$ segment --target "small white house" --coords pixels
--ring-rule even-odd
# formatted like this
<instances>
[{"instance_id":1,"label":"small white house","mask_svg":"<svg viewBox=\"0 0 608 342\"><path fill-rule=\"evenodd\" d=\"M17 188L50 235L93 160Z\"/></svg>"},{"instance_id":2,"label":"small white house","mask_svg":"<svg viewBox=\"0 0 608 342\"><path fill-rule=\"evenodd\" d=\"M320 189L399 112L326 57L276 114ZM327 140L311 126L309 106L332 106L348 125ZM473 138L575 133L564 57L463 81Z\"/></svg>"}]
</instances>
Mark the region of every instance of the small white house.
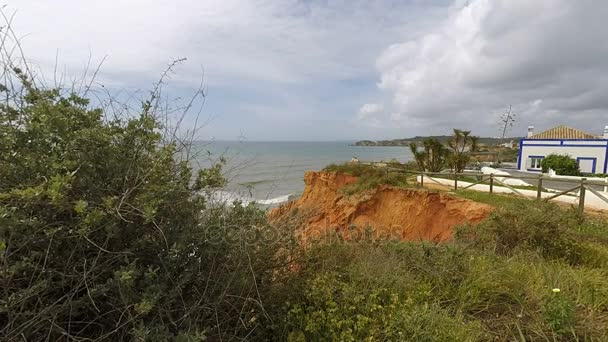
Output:
<instances>
[{"instance_id":1,"label":"small white house","mask_svg":"<svg viewBox=\"0 0 608 342\"><path fill-rule=\"evenodd\" d=\"M558 126L536 134L534 132L534 126L528 127L528 134L526 138L521 139L518 161L518 169L522 171L535 172L542 172L541 163L542 159L551 154L555 154L568 155L577 161L582 173L608 173L608 125L604 129L603 135L598 136L584 132L580 130L565 126Z\"/></svg>"}]
</instances>

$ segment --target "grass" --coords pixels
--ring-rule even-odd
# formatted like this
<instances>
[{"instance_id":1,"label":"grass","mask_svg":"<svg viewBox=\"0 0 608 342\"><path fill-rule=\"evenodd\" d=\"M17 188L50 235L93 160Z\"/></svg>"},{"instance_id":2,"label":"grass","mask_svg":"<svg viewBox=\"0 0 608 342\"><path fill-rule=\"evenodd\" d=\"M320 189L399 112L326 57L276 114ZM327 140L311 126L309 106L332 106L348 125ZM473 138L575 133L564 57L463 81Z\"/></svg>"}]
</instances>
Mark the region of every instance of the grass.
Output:
<instances>
[{"instance_id":1,"label":"grass","mask_svg":"<svg viewBox=\"0 0 608 342\"><path fill-rule=\"evenodd\" d=\"M359 163L347 163L345 164L331 164L324 168L323 171L330 172L335 172L347 174L358 177L357 182L344 187L340 191L349 196L366 192L377 188L382 185L387 185L399 187L408 187L416 185L408 182L408 177L406 174L398 172L390 171L386 168L372 166Z\"/></svg>"},{"instance_id":2,"label":"grass","mask_svg":"<svg viewBox=\"0 0 608 342\"><path fill-rule=\"evenodd\" d=\"M462 182L476 183L482 180L476 177L472 176L458 176L458 182ZM430 177L435 178L440 178L445 179L454 180L454 175L448 174L444 174L446 175L434 175Z\"/></svg>"},{"instance_id":3,"label":"grass","mask_svg":"<svg viewBox=\"0 0 608 342\"><path fill-rule=\"evenodd\" d=\"M299 269L292 280L286 328L291 341L318 340L479 341L559 341L608 340L608 256L608 226L606 221L579 217L575 211L562 209L552 204L539 203L511 197L494 195L490 198L497 209L488 220L475 228L459 227L453 242L441 244L379 240L365 240L347 243L337 238L330 243L313 244L298 263ZM457 195L490 203L488 194L464 191Z\"/></svg>"},{"instance_id":4,"label":"grass","mask_svg":"<svg viewBox=\"0 0 608 342\"><path fill-rule=\"evenodd\" d=\"M469 176L458 176L458 182L467 182L472 184L482 181L481 177ZM510 185L512 188L526 190L537 190L537 186L531 185ZM448 179L453 180L455 176L448 174L444 174L446 175L433 176L433 178L437 178ZM489 180L486 176L485 182L479 184L489 185ZM495 181L494 186L505 186ZM541 187L542 191L547 191L547 189Z\"/></svg>"},{"instance_id":5,"label":"grass","mask_svg":"<svg viewBox=\"0 0 608 342\"><path fill-rule=\"evenodd\" d=\"M588 177L590 178L594 177L599 178L608 178L608 174L585 174L581 175L584 177Z\"/></svg>"},{"instance_id":6,"label":"grass","mask_svg":"<svg viewBox=\"0 0 608 342\"><path fill-rule=\"evenodd\" d=\"M532 190L537 191L538 189L538 187L533 185L511 185L512 188L524 190ZM548 189L541 187L541 191L546 192L548 192Z\"/></svg>"},{"instance_id":7,"label":"grass","mask_svg":"<svg viewBox=\"0 0 608 342\"><path fill-rule=\"evenodd\" d=\"M516 195L510 194L502 194L483 192L471 190L459 190L454 193L455 195L461 197L477 202L489 204L498 207L502 207L511 206L519 204L526 205L534 204L533 199L529 198L523 198Z\"/></svg>"}]
</instances>

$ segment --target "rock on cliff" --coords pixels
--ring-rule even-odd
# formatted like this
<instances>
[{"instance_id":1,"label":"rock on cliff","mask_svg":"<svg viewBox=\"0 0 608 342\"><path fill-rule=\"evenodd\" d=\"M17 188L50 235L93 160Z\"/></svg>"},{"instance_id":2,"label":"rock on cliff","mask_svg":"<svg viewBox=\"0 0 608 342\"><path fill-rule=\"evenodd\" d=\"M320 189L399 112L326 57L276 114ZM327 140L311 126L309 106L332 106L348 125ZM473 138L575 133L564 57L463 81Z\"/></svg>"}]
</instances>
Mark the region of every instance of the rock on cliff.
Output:
<instances>
[{"instance_id":1,"label":"rock on cliff","mask_svg":"<svg viewBox=\"0 0 608 342\"><path fill-rule=\"evenodd\" d=\"M467 223L476 224L485 219L492 210L491 206L452 196L448 194L414 189L408 189L383 186L362 195L352 196L343 195L339 189L357 181L356 177L344 174L325 172L306 172L305 177L305 190L300 198L273 210L269 214L270 220L277 221L290 217L299 216L299 222L303 238L319 237L330 231L336 231L348 239L363 233L406 240L421 240L444 241L452 238L452 227Z\"/></svg>"}]
</instances>

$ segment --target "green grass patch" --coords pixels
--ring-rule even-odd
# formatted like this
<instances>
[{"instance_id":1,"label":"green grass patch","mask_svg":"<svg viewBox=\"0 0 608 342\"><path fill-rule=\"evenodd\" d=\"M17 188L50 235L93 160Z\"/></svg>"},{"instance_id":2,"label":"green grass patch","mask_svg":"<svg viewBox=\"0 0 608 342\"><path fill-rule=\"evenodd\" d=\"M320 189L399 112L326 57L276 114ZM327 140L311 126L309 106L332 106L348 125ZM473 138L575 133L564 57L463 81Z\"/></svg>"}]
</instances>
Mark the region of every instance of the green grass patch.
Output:
<instances>
[{"instance_id":1,"label":"green grass patch","mask_svg":"<svg viewBox=\"0 0 608 342\"><path fill-rule=\"evenodd\" d=\"M480 182L482 180L482 176L471 176L468 175L464 176L457 176L459 182L467 182L472 184ZM530 185L511 185L509 186L516 189L527 190L532 190L536 191L538 186ZM444 175L435 175L431 178L440 178L445 179L454 180L455 176L447 173ZM485 179L485 181L478 184L489 185L489 179L487 176L483 176ZM505 187L504 185L497 183L499 182L494 182L494 186ZM541 188L542 191L548 191L544 188Z\"/></svg>"},{"instance_id":2,"label":"green grass patch","mask_svg":"<svg viewBox=\"0 0 608 342\"><path fill-rule=\"evenodd\" d=\"M500 207L508 206L516 204L533 205L534 203L532 198L523 198L516 195L504 194L500 194L476 191L472 190L459 190L453 193L456 194L454 195L474 201Z\"/></svg>"},{"instance_id":3,"label":"green grass patch","mask_svg":"<svg viewBox=\"0 0 608 342\"><path fill-rule=\"evenodd\" d=\"M347 174L358 177L358 180L354 183L344 187L340 191L349 196L366 192L377 188L382 185L387 185L401 187L406 187L415 186L415 183L408 182L408 175L401 172L392 171L388 168L384 167L379 167L358 163L346 163L344 164L331 164L324 168L323 171L330 172L335 172Z\"/></svg>"}]
</instances>

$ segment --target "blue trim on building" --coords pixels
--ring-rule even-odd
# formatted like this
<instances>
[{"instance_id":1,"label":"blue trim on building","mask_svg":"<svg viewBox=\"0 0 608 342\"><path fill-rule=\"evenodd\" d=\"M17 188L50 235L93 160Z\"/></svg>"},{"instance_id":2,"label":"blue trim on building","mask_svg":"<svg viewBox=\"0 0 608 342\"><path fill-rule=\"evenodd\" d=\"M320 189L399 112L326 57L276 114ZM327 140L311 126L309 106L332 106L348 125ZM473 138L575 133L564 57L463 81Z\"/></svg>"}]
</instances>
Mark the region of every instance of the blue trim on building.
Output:
<instances>
[{"instance_id":1,"label":"blue trim on building","mask_svg":"<svg viewBox=\"0 0 608 342\"><path fill-rule=\"evenodd\" d=\"M562 146L564 145L556 144L538 144L528 143L524 143L523 147L524 146L555 146L560 147L558 146Z\"/></svg>"},{"instance_id":2,"label":"blue trim on building","mask_svg":"<svg viewBox=\"0 0 608 342\"><path fill-rule=\"evenodd\" d=\"M605 155L604 164L604 168L603 172L604 174L608 173L608 146L607 146Z\"/></svg>"},{"instance_id":3,"label":"blue trim on building","mask_svg":"<svg viewBox=\"0 0 608 342\"><path fill-rule=\"evenodd\" d=\"M565 142L590 141L603 143L605 143L599 146L604 146L608 145L608 139L599 138L595 139L532 139L522 138L520 141L520 146L524 142L547 141L551 141L558 142L559 140L559 145L555 144L539 144L542 145L549 145L554 146L565 145L569 145ZM582 145L583 146L595 146L593 145ZM581 146L581 145L575 144L577 146ZM531 145L535 145L533 144L528 144Z\"/></svg>"},{"instance_id":4,"label":"blue trim on building","mask_svg":"<svg viewBox=\"0 0 608 342\"><path fill-rule=\"evenodd\" d=\"M524 139L522 137L520 140L518 155L518 160L517 169L520 170L521 168L521 161L523 149L523 143Z\"/></svg>"},{"instance_id":5,"label":"blue trim on building","mask_svg":"<svg viewBox=\"0 0 608 342\"><path fill-rule=\"evenodd\" d=\"M525 169L529 172L542 172L542 169Z\"/></svg>"},{"instance_id":6,"label":"blue trim on building","mask_svg":"<svg viewBox=\"0 0 608 342\"><path fill-rule=\"evenodd\" d=\"M592 169L591 173L595 174L596 172L596 170L597 158L593 157L577 157L576 160L580 168L580 161L583 160L591 160L593 161L592 165Z\"/></svg>"},{"instance_id":7,"label":"blue trim on building","mask_svg":"<svg viewBox=\"0 0 608 342\"><path fill-rule=\"evenodd\" d=\"M608 139L601 138L589 139L533 139L523 138L520 140L529 141L601 141L608 142Z\"/></svg>"},{"instance_id":8,"label":"blue trim on building","mask_svg":"<svg viewBox=\"0 0 608 342\"><path fill-rule=\"evenodd\" d=\"M572 144L559 144L561 145L553 144L525 144L522 146L545 146L564 147L598 147L605 148L608 146L606 145L592 145Z\"/></svg>"}]
</instances>

